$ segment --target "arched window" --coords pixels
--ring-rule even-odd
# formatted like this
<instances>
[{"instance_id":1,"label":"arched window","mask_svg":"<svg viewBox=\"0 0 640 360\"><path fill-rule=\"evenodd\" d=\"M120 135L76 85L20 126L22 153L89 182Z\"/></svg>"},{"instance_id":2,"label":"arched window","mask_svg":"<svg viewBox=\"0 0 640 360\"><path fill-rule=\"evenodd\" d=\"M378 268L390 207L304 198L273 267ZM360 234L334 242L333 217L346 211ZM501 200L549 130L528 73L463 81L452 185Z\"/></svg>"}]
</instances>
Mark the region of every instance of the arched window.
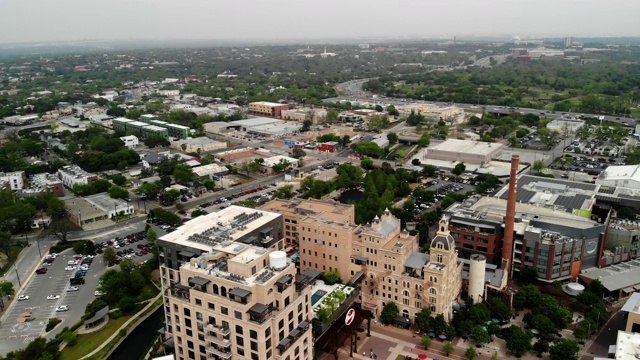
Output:
<instances>
[{"instance_id":1,"label":"arched window","mask_svg":"<svg viewBox=\"0 0 640 360\"><path fill-rule=\"evenodd\" d=\"M443 256L440 254L437 255L437 260L435 260L439 263L442 263L443 259Z\"/></svg>"},{"instance_id":2,"label":"arched window","mask_svg":"<svg viewBox=\"0 0 640 360\"><path fill-rule=\"evenodd\" d=\"M408 310L406 309L405 308L402 312L402 315L403 317L408 319L410 315Z\"/></svg>"},{"instance_id":3,"label":"arched window","mask_svg":"<svg viewBox=\"0 0 640 360\"><path fill-rule=\"evenodd\" d=\"M431 305L430 308L431 312L435 312L436 311L436 307L435 305Z\"/></svg>"},{"instance_id":4,"label":"arched window","mask_svg":"<svg viewBox=\"0 0 640 360\"><path fill-rule=\"evenodd\" d=\"M226 297L227 295L227 291L225 287L223 286L221 286L221 290L220 294L221 296Z\"/></svg>"},{"instance_id":5,"label":"arched window","mask_svg":"<svg viewBox=\"0 0 640 360\"><path fill-rule=\"evenodd\" d=\"M216 296L217 295L219 294L219 290L218 285L214 284L213 287L213 292Z\"/></svg>"},{"instance_id":6,"label":"arched window","mask_svg":"<svg viewBox=\"0 0 640 360\"><path fill-rule=\"evenodd\" d=\"M408 290L404 289L403 292L403 296L408 297L410 297L410 294Z\"/></svg>"},{"instance_id":7,"label":"arched window","mask_svg":"<svg viewBox=\"0 0 640 360\"><path fill-rule=\"evenodd\" d=\"M433 288L429 288L429 293L431 294L435 294L433 295L437 294L437 290L436 289L432 287Z\"/></svg>"}]
</instances>

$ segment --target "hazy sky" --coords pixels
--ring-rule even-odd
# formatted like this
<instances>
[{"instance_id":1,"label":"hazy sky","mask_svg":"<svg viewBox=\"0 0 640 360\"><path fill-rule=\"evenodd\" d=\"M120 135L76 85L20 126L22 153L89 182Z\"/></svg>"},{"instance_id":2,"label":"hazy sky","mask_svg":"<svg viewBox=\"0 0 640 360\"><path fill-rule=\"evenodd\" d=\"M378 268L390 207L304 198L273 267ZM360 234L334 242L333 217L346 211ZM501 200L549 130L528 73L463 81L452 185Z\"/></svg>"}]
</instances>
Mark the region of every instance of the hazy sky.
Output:
<instances>
[{"instance_id":1,"label":"hazy sky","mask_svg":"<svg viewBox=\"0 0 640 360\"><path fill-rule=\"evenodd\" d=\"M195 39L253 39L380 37L378 36L440 36L501 35L527 37L540 36L640 36L640 28L636 19L640 11L640 0L363 0L109 0L105 1L85 0L0 0L0 43L62 40Z\"/></svg>"}]
</instances>

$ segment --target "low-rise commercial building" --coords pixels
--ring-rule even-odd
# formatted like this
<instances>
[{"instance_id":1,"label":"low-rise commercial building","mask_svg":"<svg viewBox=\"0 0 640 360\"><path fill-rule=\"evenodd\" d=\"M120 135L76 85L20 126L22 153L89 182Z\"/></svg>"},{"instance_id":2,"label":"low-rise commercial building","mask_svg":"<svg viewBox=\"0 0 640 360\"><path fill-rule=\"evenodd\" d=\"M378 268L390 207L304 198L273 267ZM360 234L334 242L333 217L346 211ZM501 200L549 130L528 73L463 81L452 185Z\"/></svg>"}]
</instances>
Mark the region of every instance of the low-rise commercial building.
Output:
<instances>
[{"instance_id":1,"label":"low-rise commercial building","mask_svg":"<svg viewBox=\"0 0 640 360\"><path fill-rule=\"evenodd\" d=\"M98 179L98 176L94 174L88 172L76 165L69 165L63 167L58 170L57 174L64 186L71 189L75 184L85 185L94 181Z\"/></svg>"},{"instance_id":2,"label":"low-rise commercial building","mask_svg":"<svg viewBox=\"0 0 640 360\"><path fill-rule=\"evenodd\" d=\"M52 192L56 196L60 197L64 195L63 184L61 179L52 174L46 173L42 173L33 175L30 180L30 186L22 190L19 194L19 196L36 196L43 192Z\"/></svg>"},{"instance_id":3,"label":"low-rise commercial building","mask_svg":"<svg viewBox=\"0 0 640 360\"><path fill-rule=\"evenodd\" d=\"M601 185L615 188L620 187L637 190L640 190L640 165L624 165L620 166L610 166L603 170L597 178L596 177L595 183Z\"/></svg>"},{"instance_id":4,"label":"low-rise commercial building","mask_svg":"<svg viewBox=\"0 0 640 360\"><path fill-rule=\"evenodd\" d=\"M227 162L231 162L234 160L240 159L251 156L255 154L256 149L252 147L240 147L220 152L213 154L216 159Z\"/></svg>"},{"instance_id":5,"label":"low-rise commercial building","mask_svg":"<svg viewBox=\"0 0 640 360\"><path fill-rule=\"evenodd\" d=\"M614 255L628 252L631 259L635 259L639 256L640 238L640 221L621 219L611 219L607 232L605 251L610 253L610 255Z\"/></svg>"},{"instance_id":6,"label":"low-rise commercial building","mask_svg":"<svg viewBox=\"0 0 640 360\"><path fill-rule=\"evenodd\" d=\"M150 125L146 123L140 121L136 121L124 118L117 118L112 121L113 128L116 130L121 130L127 132L134 132L138 134L143 138L151 134L159 135L167 139L169 138L169 133L167 129L154 125Z\"/></svg>"},{"instance_id":7,"label":"low-rise commercial building","mask_svg":"<svg viewBox=\"0 0 640 360\"><path fill-rule=\"evenodd\" d=\"M260 101L262 102L255 102L249 103L248 109L249 113L261 116L264 116L276 118L280 118L282 110L288 110L289 108L288 104L283 104L268 102Z\"/></svg>"},{"instance_id":8,"label":"low-rise commercial building","mask_svg":"<svg viewBox=\"0 0 640 360\"><path fill-rule=\"evenodd\" d=\"M299 163L298 159L280 155L265 158L264 161L260 166L260 171L267 174L273 174L274 170L273 168L275 165L286 164L286 166L283 170L293 169L297 168Z\"/></svg>"},{"instance_id":9,"label":"low-rise commercial building","mask_svg":"<svg viewBox=\"0 0 640 360\"><path fill-rule=\"evenodd\" d=\"M217 151L215 150L225 149L227 146L226 142L222 142L213 140L206 137L200 137L196 138L189 138L171 142L170 147L180 151L184 151L188 153L206 152ZM183 149L183 144L185 146Z\"/></svg>"},{"instance_id":10,"label":"low-rise commercial building","mask_svg":"<svg viewBox=\"0 0 640 360\"><path fill-rule=\"evenodd\" d=\"M314 125L320 124L324 122L326 118L327 112L325 109L299 108L294 109L284 110L281 111L281 118L285 120L289 120L296 121L301 123L307 120L311 120Z\"/></svg>"},{"instance_id":11,"label":"low-rise commercial building","mask_svg":"<svg viewBox=\"0 0 640 360\"><path fill-rule=\"evenodd\" d=\"M454 139L449 139L439 144L428 147L426 157L430 159L461 163L480 164L478 165L486 164L494 158L498 156L504 147L504 144L471 141Z\"/></svg>"}]
</instances>

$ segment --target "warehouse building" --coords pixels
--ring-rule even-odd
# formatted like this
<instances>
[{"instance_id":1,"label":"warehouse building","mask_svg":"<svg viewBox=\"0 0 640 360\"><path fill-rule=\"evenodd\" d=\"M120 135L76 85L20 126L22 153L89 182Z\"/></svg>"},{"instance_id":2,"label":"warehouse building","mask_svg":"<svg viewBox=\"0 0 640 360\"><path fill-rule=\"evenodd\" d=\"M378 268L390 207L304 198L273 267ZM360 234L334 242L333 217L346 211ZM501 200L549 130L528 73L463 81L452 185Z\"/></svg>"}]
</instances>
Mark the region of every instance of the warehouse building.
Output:
<instances>
[{"instance_id":1,"label":"warehouse building","mask_svg":"<svg viewBox=\"0 0 640 360\"><path fill-rule=\"evenodd\" d=\"M441 143L428 148L425 156L429 159L460 163L481 165L489 163L491 159L496 158L503 148L504 144L451 139L449 139Z\"/></svg>"}]
</instances>

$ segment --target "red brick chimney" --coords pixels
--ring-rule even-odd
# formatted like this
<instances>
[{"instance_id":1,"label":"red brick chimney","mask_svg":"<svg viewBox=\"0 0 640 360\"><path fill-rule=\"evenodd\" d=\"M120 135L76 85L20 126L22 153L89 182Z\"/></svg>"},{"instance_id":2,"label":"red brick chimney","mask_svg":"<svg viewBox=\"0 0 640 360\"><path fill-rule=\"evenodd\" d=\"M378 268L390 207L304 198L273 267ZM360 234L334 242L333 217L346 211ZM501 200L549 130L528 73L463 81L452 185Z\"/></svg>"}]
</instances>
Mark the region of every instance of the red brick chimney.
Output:
<instances>
[{"instance_id":1,"label":"red brick chimney","mask_svg":"<svg viewBox=\"0 0 640 360\"><path fill-rule=\"evenodd\" d=\"M505 222L505 227L503 239L501 269L504 269L507 273L508 278L512 278L513 254L513 239L517 192L517 176L519 164L519 155L512 155L507 204Z\"/></svg>"}]
</instances>

